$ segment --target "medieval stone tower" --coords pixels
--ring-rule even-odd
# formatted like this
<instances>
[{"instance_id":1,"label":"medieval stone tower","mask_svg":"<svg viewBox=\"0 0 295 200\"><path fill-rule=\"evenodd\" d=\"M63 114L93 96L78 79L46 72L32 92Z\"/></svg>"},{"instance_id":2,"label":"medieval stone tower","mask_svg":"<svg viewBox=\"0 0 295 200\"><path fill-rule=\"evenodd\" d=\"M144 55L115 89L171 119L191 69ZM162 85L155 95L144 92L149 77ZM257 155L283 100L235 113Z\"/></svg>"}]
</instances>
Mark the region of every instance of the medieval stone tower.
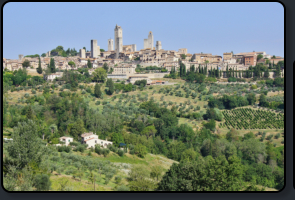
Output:
<instances>
[{"instance_id":1,"label":"medieval stone tower","mask_svg":"<svg viewBox=\"0 0 295 200\"><path fill-rule=\"evenodd\" d=\"M156 50L161 50L162 48L161 41L156 41Z\"/></svg>"},{"instance_id":2,"label":"medieval stone tower","mask_svg":"<svg viewBox=\"0 0 295 200\"><path fill-rule=\"evenodd\" d=\"M152 32L150 30L148 37L148 48L151 48L152 51L154 47L153 44L154 46L154 41Z\"/></svg>"},{"instance_id":3,"label":"medieval stone tower","mask_svg":"<svg viewBox=\"0 0 295 200\"><path fill-rule=\"evenodd\" d=\"M109 39L108 42L108 51L113 51L114 50L113 45L113 39Z\"/></svg>"},{"instance_id":4,"label":"medieval stone tower","mask_svg":"<svg viewBox=\"0 0 295 200\"><path fill-rule=\"evenodd\" d=\"M149 48L152 50L153 50L154 46L153 47L154 43L153 34L150 30L148 37L148 39L144 39L144 49Z\"/></svg>"},{"instance_id":5,"label":"medieval stone tower","mask_svg":"<svg viewBox=\"0 0 295 200\"><path fill-rule=\"evenodd\" d=\"M115 46L116 58L120 57L119 56L119 53L123 51L123 41L122 30L121 26L116 25L115 29L114 30L114 34Z\"/></svg>"},{"instance_id":6,"label":"medieval stone tower","mask_svg":"<svg viewBox=\"0 0 295 200\"><path fill-rule=\"evenodd\" d=\"M97 40L91 40L91 57L93 58L97 58L98 54L98 52L97 49L98 51L97 46Z\"/></svg>"}]
</instances>

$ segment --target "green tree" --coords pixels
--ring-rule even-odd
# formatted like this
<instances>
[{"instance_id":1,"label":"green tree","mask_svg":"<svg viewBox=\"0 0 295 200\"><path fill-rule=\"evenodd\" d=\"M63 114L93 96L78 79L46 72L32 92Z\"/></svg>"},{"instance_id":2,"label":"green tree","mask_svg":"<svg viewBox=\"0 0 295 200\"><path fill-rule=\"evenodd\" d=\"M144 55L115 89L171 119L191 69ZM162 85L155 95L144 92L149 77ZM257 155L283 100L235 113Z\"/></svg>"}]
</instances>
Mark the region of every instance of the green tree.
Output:
<instances>
[{"instance_id":1,"label":"green tree","mask_svg":"<svg viewBox=\"0 0 295 200\"><path fill-rule=\"evenodd\" d=\"M148 126L146 127L142 130L141 134L146 136L147 138L147 139L151 136L155 137L155 135L157 131L154 126L150 125L152 126Z\"/></svg>"},{"instance_id":2,"label":"green tree","mask_svg":"<svg viewBox=\"0 0 295 200\"><path fill-rule=\"evenodd\" d=\"M97 179L97 176L91 171L88 177L89 182L91 182L92 183L94 187L94 192L96 190L95 187L96 183L95 183Z\"/></svg>"},{"instance_id":3,"label":"green tree","mask_svg":"<svg viewBox=\"0 0 295 200\"><path fill-rule=\"evenodd\" d=\"M23 68L26 68L30 66L30 61L29 61L26 59L22 64Z\"/></svg>"},{"instance_id":4,"label":"green tree","mask_svg":"<svg viewBox=\"0 0 295 200\"><path fill-rule=\"evenodd\" d=\"M43 70L42 71L40 56L39 58L39 62L37 70L36 68L37 73L42 74Z\"/></svg>"},{"instance_id":5,"label":"green tree","mask_svg":"<svg viewBox=\"0 0 295 200\"><path fill-rule=\"evenodd\" d=\"M234 156L231 157L227 160L224 156L220 156L214 159L209 155L206 160L202 159L192 162L181 162L178 164L173 164L168 171L163 177L158 186L157 190L168 191L240 191L244 187L244 183L242 180L243 169L239 159Z\"/></svg>"},{"instance_id":6,"label":"green tree","mask_svg":"<svg viewBox=\"0 0 295 200\"><path fill-rule=\"evenodd\" d=\"M254 93L249 93L247 97L247 99L249 103L249 105L254 105L256 101L256 98Z\"/></svg>"},{"instance_id":7,"label":"green tree","mask_svg":"<svg viewBox=\"0 0 295 200\"><path fill-rule=\"evenodd\" d=\"M55 73L56 71L55 62L53 58L51 58L50 61L50 66L49 64L50 71L51 73Z\"/></svg>"},{"instance_id":8,"label":"green tree","mask_svg":"<svg viewBox=\"0 0 295 200\"><path fill-rule=\"evenodd\" d=\"M114 86L114 82L111 80L108 91L109 95L112 95L113 94L115 90Z\"/></svg>"},{"instance_id":9,"label":"green tree","mask_svg":"<svg viewBox=\"0 0 295 200\"><path fill-rule=\"evenodd\" d=\"M264 77L267 78L269 78L269 70L267 68L264 73Z\"/></svg>"},{"instance_id":10,"label":"green tree","mask_svg":"<svg viewBox=\"0 0 295 200\"><path fill-rule=\"evenodd\" d=\"M259 100L259 106L266 107L268 107L269 103L267 102L266 97L264 94L261 94Z\"/></svg>"},{"instance_id":11,"label":"green tree","mask_svg":"<svg viewBox=\"0 0 295 200\"><path fill-rule=\"evenodd\" d=\"M226 134L226 138L229 142L234 141L238 141L239 139L239 135L237 131L233 128Z\"/></svg>"},{"instance_id":12,"label":"green tree","mask_svg":"<svg viewBox=\"0 0 295 200\"><path fill-rule=\"evenodd\" d=\"M83 120L79 119L74 123L72 124L68 124L67 129L68 133L76 140L79 140L81 135L82 134L86 131L84 127L84 125Z\"/></svg>"},{"instance_id":13,"label":"green tree","mask_svg":"<svg viewBox=\"0 0 295 200\"><path fill-rule=\"evenodd\" d=\"M275 75L277 77L281 77L281 69L280 65L277 64L276 66Z\"/></svg>"},{"instance_id":14,"label":"green tree","mask_svg":"<svg viewBox=\"0 0 295 200\"><path fill-rule=\"evenodd\" d=\"M48 175L46 174L38 174L34 177L34 181L33 181L35 188L36 186L37 191L49 191L51 187L51 182Z\"/></svg>"},{"instance_id":15,"label":"green tree","mask_svg":"<svg viewBox=\"0 0 295 200\"><path fill-rule=\"evenodd\" d=\"M30 105L29 107L26 114L27 119L33 119L33 111Z\"/></svg>"},{"instance_id":16,"label":"green tree","mask_svg":"<svg viewBox=\"0 0 295 200\"><path fill-rule=\"evenodd\" d=\"M189 148L191 149L187 149L183 152L182 152L181 156L181 160L192 161L196 160L198 154L197 153L193 148Z\"/></svg>"},{"instance_id":17,"label":"green tree","mask_svg":"<svg viewBox=\"0 0 295 200\"><path fill-rule=\"evenodd\" d=\"M156 178L157 182L159 179L159 178L161 175L163 171L163 168L161 166L155 165L156 166L152 166L151 169L151 173L150 174L151 178Z\"/></svg>"},{"instance_id":18,"label":"green tree","mask_svg":"<svg viewBox=\"0 0 295 200\"><path fill-rule=\"evenodd\" d=\"M109 69L109 67L107 63L106 63L103 64L103 70L104 68L107 73Z\"/></svg>"},{"instance_id":19,"label":"green tree","mask_svg":"<svg viewBox=\"0 0 295 200\"><path fill-rule=\"evenodd\" d=\"M46 55L47 54L43 53L42 52L41 57L46 57Z\"/></svg>"},{"instance_id":20,"label":"green tree","mask_svg":"<svg viewBox=\"0 0 295 200\"><path fill-rule=\"evenodd\" d=\"M204 127L207 129L212 130L210 131L215 131L216 125L216 123L214 119L211 119L209 122L204 124Z\"/></svg>"},{"instance_id":21,"label":"green tree","mask_svg":"<svg viewBox=\"0 0 295 200\"><path fill-rule=\"evenodd\" d=\"M101 98L102 93L100 89L100 85L97 83L96 82L94 90L94 94L97 98Z\"/></svg>"},{"instance_id":22,"label":"green tree","mask_svg":"<svg viewBox=\"0 0 295 200\"><path fill-rule=\"evenodd\" d=\"M258 61L263 58L263 55L261 54L260 53L257 57L257 61Z\"/></svg>"},{"instance_id":23,"label":"green tree","mask_svg":"<svg viewBox=\"0 0 295 200\"><path fill-rule=\"evenodd\" d=\"M97 82L99 81L104 82L106 80L107 74L105 70L106 69L101 68L97 68L97 70L96 68L92 74L93 78L93 79L97 81Z\"/></svg>"},{"instance_id":24,"label":"green tree","mask_svg":"<svg viewBox=\"0 0 295 200\"><path fill-rule=\"evenodd\" d=\"M42 157L45 151L45 147L42 143L41 139L38 136L38 130L37 125L31 120L26 121L28 122L19 122L17 126L14 127L14 131L12 135L13 140L9 145L7 149L10 157L12 158L17 166L17 168L21 169L28 165L30 163L35 163L38 165L40 164Z\"/></svg>"},{"instance_id":25,"label":"green tree","mask_svg":"<svg viewBox=\"0 0 295 200\"><path fill-rule=\"evenodd\" d=\"M89 59L88 59L87 63L87 67L90 68L92 68L92 65Z\"/></svg>"},{"instance_id":26,"label":"green tree","mask_svg":"<svg viewBox=\"0 0 295 200\"><path fill-rule=\"evenodd\" d=\"M69 60L68 65L72 66L70 67L76 66L75 62L74 61L70 61Z\"/></svg>"},{"instance_id":27,"label":"green tree","mask_svg":"<svg viewBox=\"0 0 295 200\"><path fill-rule=\"evenodd\" d=\"M144 156L148 153L146 148L147 147L141 144L137 144L134 148L135 154L137 154L139 157L144 158Z\"/></svg>"},{"instance_id":28,"label":"green tree","mask_svg":"<svg viewBox=\"0 0 295 200\"><path fill-rule=\"evenodd\" d=\"M130 191L151 191L155 189L156 187L156 185L154 181L150 179L150 174L148 170L144 167L140 166L133 166L129 173L128 183L129 182Z\"/></svg>"}]
</instances>

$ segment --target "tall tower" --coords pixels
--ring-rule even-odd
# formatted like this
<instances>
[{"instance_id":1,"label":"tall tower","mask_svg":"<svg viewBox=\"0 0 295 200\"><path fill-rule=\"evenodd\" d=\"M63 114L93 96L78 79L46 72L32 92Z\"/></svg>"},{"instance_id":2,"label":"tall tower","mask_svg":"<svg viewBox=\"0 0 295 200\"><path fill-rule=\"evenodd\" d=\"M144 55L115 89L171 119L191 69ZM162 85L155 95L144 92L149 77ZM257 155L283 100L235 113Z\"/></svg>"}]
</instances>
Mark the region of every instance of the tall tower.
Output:
<instances>
[{"instance_id":1,"label":"tall tower","mask_svg":"<svg viewBox=\"0 0 295 200\"><path fill-rule=\"evenodd\" d=\"M113 39L108 39L108 51L113 51L114 50L113 47Z\"/></svg>"},{"instance_id":2,"label":"tall tower","mask_svg":"<svg viewBox=\"0 0 295 200\"><path fill-rule=\"evenodd\" d=\"M80 49L80 57L82 58L86 58L85 54L86 55L85 49Z\"/></svg>"},{"instance_id":3,"label":"tall tower","mask_svg":"<svg viewBox=\"0 0 295 200\"><path fill-rule=\"evenodd\" d=\"M156 50L161 50L162 48L161 41L156 41Z\"/></svg>"},{"instance_id":4,"label":"tall tower","mask_svg":"<svg viewBox=\"0 0 295 200\"><path fill-rule=\"evenodd\" d=\"M97 50L97 40L91 40L91 57L93 58L97 58L98 53Z\"/></svg>"},{"instance_id":5,"label":"tall tower","mask_svg":"<svg viewBox=\"0 0 295 200\"><path fill-rule=\"evenodd\" d=\"M153 50L154 41L152 32L150 30L148 37L148 48L152 48L150 49Z\"/></svg>"},{"instance_id":6,"label":"tall tower","mask_svg":"<svg viewBox=\"0 0 295 200\"><path fill-rule=\"evenodd\" d=\"M148 39L144 39L144 49L149 48L148 43Z\"/></svg>"},{"instance_id":7,"label":"tall tower","mask_svg":"<svg viewBox=\"0 0 295 200\"><path fill-rule=\"evenodd\" d=\"M23 54L19 54L19 60L20 62L23 58L24 57Z\"/></svg>"},{"instance_id":8,"label":"tall tower","mask_svg":"<svg viewBox=\"0 0 295 200\"><path fill-rule=\"evenodd\" d=\"M115 38L114 36L115 41L115 45L116 57L117 58L119 57L119 53L123 51L123 42L122 29L120 25L119 27L116 23L116 26L114 30Z\"/></svg>"}]
</instances>

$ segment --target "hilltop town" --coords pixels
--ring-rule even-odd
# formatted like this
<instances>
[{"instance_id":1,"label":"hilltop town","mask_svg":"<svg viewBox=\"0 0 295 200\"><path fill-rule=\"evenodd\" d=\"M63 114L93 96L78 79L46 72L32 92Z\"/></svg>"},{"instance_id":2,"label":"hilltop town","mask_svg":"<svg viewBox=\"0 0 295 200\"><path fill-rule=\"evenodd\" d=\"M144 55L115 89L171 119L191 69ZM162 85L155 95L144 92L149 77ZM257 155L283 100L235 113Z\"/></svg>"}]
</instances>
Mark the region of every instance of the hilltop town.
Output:
<instances>
[{"instance_id":1,"label":"hilltop town","mask_svg":"<svg viewBox=\"0 0 295 200\"><path fill-rule=\"evenodd\" d=\"M79 68L89 68L89 63L91 63L91 69L88 70L90 74L97 68L107 65L109 69L108 78L119 79L127 79L131 76L141 73L137 68L143 68L151 66L159 70L150 71L142 77L154 78L162 78L173 69L179 71L180 66L179 59L185 66L188 72L192 66L197 67L206 67L214 70L218 69L223 72L220 78L227 78L225 70L243 71L242 76L248 68L259 64L268 66L284 61L284 58L277 56L272 56L263 51L261 52L244 52L240 53L226 52L222 55L212 55L212 53L188 53L188 48L182 48L177 51L173 50L164 50L161 41L156 41L156 46L154 46L154 37L152 31L149 32L147 39L144 39L144 49L136 50L136 44L123 45L123 30L121 26L116 25L114 32L114 39L108 39L108 50L101 49L96 40L91 40L91 50L87 52L85 47L76 52L75 48L72 54L60 55L57 49L64 51L62 46L57 47L54 51L49 51L41 55L40 59L42 68L44 73L50 62L51 57L54 59L57 72L61 72L65 70L76 70ZM29 61L29 71L34 71L38 68L39 62L38 54L25 57L20 54L18 60L9 59L3 58L3 68L12 71L21 69L22 65L25 60ZM62 73L51 76L51 81L56 77L60 77ZM269 78L274 78L274 73L270 72ZM284 69L281 74L284 76ZM74 64L68 64L72 61Z\"/></svg>"}]
</instances>

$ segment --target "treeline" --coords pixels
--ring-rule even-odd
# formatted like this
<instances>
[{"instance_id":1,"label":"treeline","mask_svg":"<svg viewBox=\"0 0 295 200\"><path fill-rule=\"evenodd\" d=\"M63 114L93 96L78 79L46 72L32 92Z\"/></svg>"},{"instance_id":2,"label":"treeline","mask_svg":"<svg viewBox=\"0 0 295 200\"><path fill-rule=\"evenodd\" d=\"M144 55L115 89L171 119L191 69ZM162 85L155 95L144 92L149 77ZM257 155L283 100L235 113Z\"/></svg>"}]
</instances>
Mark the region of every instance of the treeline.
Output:
<instances>
[{"instance_id":1,"label":"treeline","mask_svg":"<svg viewBox=\"0 0 295 200\"><path fill-rule=\"evenodd\" d=\"M64 50L63 46L59 46L55 48L56 49L51 50L51 56L61 56L66 57L71 56L75 56L79 53L74 49L76 48L71 49L69 48L66 50Z\"/></svg>"},{"instance_id":2,"label":"treeline","mask_svg":"<svg viewBox=\"0 0 295 200\"><path fill-rule=\"evenodd\" d=\"M204 66L199 65L198 67L195 67L195 65L191 65L189 70L187 70L185 65L183 64L181 60L179 62L179 72L176 72L175 67L172 68L169 75L165 75L165 78L171 78L175 79L175 78L179 77L190 82L195 82L195 81L199 83L203 82L206 76L214 78L219 78L224 76L225 75L228 79L229 77L229 82L235 82L238 80L235 78L239 78L238 81L245 82L241 79L244 78L251 78L253 77L256 81L258 77L259 78L269 78L269 72L270 70L275 72L275 74L276 78L280 78L282 74L281 73L281 69L284 65L283 62L276 65L271 66L268 68L264 66L264 65L260 63L255 66L250 66L248 70L239 70L232 68L229 69L227 64L226 69L226 71L220 71L219 67L208 69L207 64Z\"/></svg>"},{"instance_id":3,"label":"treeline","mask_svg":"<svg viewBox=\"0 0 295 200\"><path fill-rule=\"evenodd\" d=\"M157 70L163 72L167 72L168 70L164 68L155 66L152 66L142 67L139 65L138 64L135 70L137 72L142 72L146 71Z\"/></svg>"}]
</instances>

